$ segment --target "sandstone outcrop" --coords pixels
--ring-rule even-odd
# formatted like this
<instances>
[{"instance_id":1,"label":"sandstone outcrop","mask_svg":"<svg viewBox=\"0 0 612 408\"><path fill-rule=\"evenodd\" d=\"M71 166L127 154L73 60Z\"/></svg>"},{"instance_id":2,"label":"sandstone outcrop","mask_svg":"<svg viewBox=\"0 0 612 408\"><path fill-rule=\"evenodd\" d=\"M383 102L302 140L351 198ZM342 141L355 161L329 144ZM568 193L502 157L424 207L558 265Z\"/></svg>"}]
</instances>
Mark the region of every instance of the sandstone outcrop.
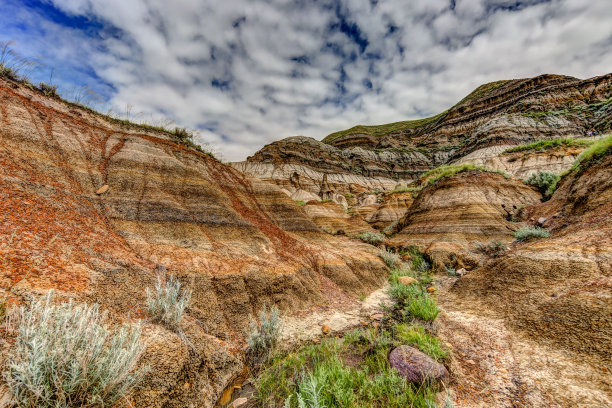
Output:
<instances>
[{"instance_id":1,"label":"sandstone outcrop","mask_svg":"<svg viewBox=\"0 0 612 408\"><path fill-rule=\"evenodd\" d=\"M324 231L331 234L358 235L368 231L373 231L373 228L359 216L348 214L343 207L333 201L321 202L311 201L303 206L303 210L312 220L312 221Z\"/></svg>"},{"instance_id":2,"label":"sandstone outcrop","mask_svg":"<svg viewBox=\"0 0 612 408\"><path fill-rule=\"evenodd\" d=\"M442 179L426 187L421 191L397 227L398 232L389 241L388 245L392 247L406 247L415 245L432 257L436 266L473 267L475 262L466 251L473 250L479 243L484 244L496 239L506 243L513 239L513 231L518 228L518 224L512 221L521 208L540 202L541 195L536 190L519 180L507 178L502 174L473 170ZM459 265L453 257L461 257Z\"/></svg>"},{"instance_id":3,"label":"sandstone outcrop","mask_svg":"<svg viewBox=\"0 0 612 408\"><path fill-rule=\"evenodd\" d=\"M58 296L99 303L117 321L145 318L145 335L150 341L144 360L154 368L135 397L136 407L158 407L211 406L243 368L239 351L248 320L265 304L275 304L287 313L329 301L322 279L346 295L365 295L385 282L384 265L367 245L322 233L298 205L274 185L249 177L209 156L187 147L173 134L125 124L45 96L18 83L2 79L0 87L0 296L9 292L22 301L50 289L57 289ZM149 322L144 311L146 287L153 287L157 274L165 270L194 291L184 322L185 339ZM99 195L101 186L109 186Z\"/></svg>"}]
</instances>

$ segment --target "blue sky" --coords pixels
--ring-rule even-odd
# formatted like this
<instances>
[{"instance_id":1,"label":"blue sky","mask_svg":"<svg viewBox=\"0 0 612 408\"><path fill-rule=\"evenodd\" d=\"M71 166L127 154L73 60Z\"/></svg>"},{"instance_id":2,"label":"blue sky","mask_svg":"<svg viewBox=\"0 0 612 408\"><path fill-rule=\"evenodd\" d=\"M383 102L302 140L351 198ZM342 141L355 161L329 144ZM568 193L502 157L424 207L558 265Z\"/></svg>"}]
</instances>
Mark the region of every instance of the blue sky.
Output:
<instances>
[{"instance_id":1,"label":"blue sky","mask_svg":"<svg viewBox=\"0 0 612 408\"><path fill-rule=\"evenodd\" d=\"M52 81L60 86L66 96L76 95L84 84L103 98L100 110L129 111L132 119L160 123L169 118L180 125L200 129L201 141L210 143L227 160L242 160L265 144L292 135L305 135L320 139L331 132L359 124L379 124L437 114L457 102L478 85L494 80L528 77L544 73L559 73L584 78L612 72L612 9L608 0L226 0L222 1L204 0L1 0L0 5L0 41L14 41L14 50L41 63L32 74L34 81Z\"/></svg>"}]
</instances>

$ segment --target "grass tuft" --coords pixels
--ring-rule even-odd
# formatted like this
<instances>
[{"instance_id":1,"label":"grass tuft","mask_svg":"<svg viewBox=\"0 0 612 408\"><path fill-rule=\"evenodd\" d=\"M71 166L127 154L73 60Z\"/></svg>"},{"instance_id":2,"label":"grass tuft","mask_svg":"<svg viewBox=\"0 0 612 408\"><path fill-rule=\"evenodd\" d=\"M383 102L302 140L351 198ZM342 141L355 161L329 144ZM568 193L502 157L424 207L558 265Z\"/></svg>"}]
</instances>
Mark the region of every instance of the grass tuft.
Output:
<instances>
[{"instance_id":1,"label":"grass tuft","mask_svg":"<svg viewBox=\"0 0 612 408\"><path fill-rule=\"evenodd\" d=\"M433 336L427 333L423 327L419 325L414 325L400 324L395 327L396 332L396 336L402 343L414 346L437 361L446 360L449 356L449 352L443 346L440 340Z\"/></svg>"}]
</instances>

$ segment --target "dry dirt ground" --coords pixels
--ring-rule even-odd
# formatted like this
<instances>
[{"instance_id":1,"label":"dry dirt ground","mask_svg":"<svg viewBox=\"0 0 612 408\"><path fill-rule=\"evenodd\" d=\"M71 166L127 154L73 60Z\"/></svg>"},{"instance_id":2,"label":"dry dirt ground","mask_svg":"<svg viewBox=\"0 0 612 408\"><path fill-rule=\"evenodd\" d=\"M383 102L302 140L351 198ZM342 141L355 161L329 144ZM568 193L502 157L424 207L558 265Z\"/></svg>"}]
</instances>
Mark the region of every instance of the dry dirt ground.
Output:
<instances>
[{"instance_id":1,"label":"dry dirt ground","mask_svg":"<svg viewBox=\"0 0 612 408\"><path fill-rule=\"evenodd\" d=\"M612 407L612 382L611 367L595 367L583 361L578 361L562 350L548 347L510 329L503 318L476 300L459 298L448 290L457 278L439 276L438 303L442 310L439 319L439 336L449 345L453 355L450 369L453 379L449 388L456 408L488 408L492 407L535 408L543 407L592 408Z\"/></svg>"}]
</instances>

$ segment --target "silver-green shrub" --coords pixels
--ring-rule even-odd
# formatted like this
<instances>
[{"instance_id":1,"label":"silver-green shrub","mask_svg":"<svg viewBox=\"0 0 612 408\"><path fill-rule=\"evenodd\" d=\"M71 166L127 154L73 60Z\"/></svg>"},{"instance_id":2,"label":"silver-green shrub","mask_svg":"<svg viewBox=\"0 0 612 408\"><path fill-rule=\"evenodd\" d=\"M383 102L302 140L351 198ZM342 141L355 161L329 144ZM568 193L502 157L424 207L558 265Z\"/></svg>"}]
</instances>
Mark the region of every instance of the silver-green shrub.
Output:
<instances>
[{"instance_id":1,"label":"silver-green shrub","mask_svg":"<svg viewBox=\"0 0 612 408\"><path fill-rule=\"evenodd\" d=\"M539 227L533 227L527 226L515 231L514 236L518 241L526 240L534 238L546 238L550 236L550 232L543 228Z\"/></svg>"},{"instance_id":2,"label":"silver-green shrub","mask_svg":"<svg viewBox=\"0 0 612 408\"><path fill-rule=\"evenodd\" d=\"M53 292L46 296L34 302L27 308L22 308L16 343L9 357L8 368L4 376L13 398L13 403L20 408L32 408L109 407L126 395L141 381L145 373L145 368L137 368L138 361L145 348L140 340L141 330L139 325L125 325L114 332L105 322L107 314L101 313L98 305L75 304L71 301L53 305Z\"/></svg>"},{"instance_id":3,"label":"silver-green shrub","mask_svg":"<svg viewBox=\"0 0 612 408\"><path fill-rule=\"evenodd\" d=\"M171 328L175 328L181 319L185 309L188 305L191 299L192 291L188 289L181 291L181 284L175 276L171 275L165 282L161 277L158 277L154 290L146 288L148 313L155 322L161 323Z\"/></svg>"},{"instance_id":4,"label":"silver-green shrub","mask_svg":"<svg viewBox=\"0 0 612 408\"><path fill-rule=\"evenodd\" d=\"M282 329L282 320L279 309L274 306L268 310L267 306L264 306L260 313L259 323L251 319L249 332L247 334L247 340L248 352L255 361L267 358L270 353L274 350L279 339Z\"/></svg>"},{"instance_id":5,"label":"silver-green shrub","mask_svg":"<svg viewBox=\"0 0 612 408\"><path fill-rule=\"evenodd\" d=\"M379 245L385 242L387 238L385 235L377 232L373 232L367 231L369 232L365 232L358 236L358 238L362 240L364 242L368 243L372 245Z\"/></svg>"},{"instance_id":6,"label":"silver-green shrub","mask_svg":"<svg viewBox=\"0 0 612 408\"><path fill-rule=\"evenodd\" d=\"M381 249L379 253L380 258L383 260L388 267L392 267L397 266L400 262L400 256L397 254L391 251L385 249Z\"/></svg>"}]
</instances>

